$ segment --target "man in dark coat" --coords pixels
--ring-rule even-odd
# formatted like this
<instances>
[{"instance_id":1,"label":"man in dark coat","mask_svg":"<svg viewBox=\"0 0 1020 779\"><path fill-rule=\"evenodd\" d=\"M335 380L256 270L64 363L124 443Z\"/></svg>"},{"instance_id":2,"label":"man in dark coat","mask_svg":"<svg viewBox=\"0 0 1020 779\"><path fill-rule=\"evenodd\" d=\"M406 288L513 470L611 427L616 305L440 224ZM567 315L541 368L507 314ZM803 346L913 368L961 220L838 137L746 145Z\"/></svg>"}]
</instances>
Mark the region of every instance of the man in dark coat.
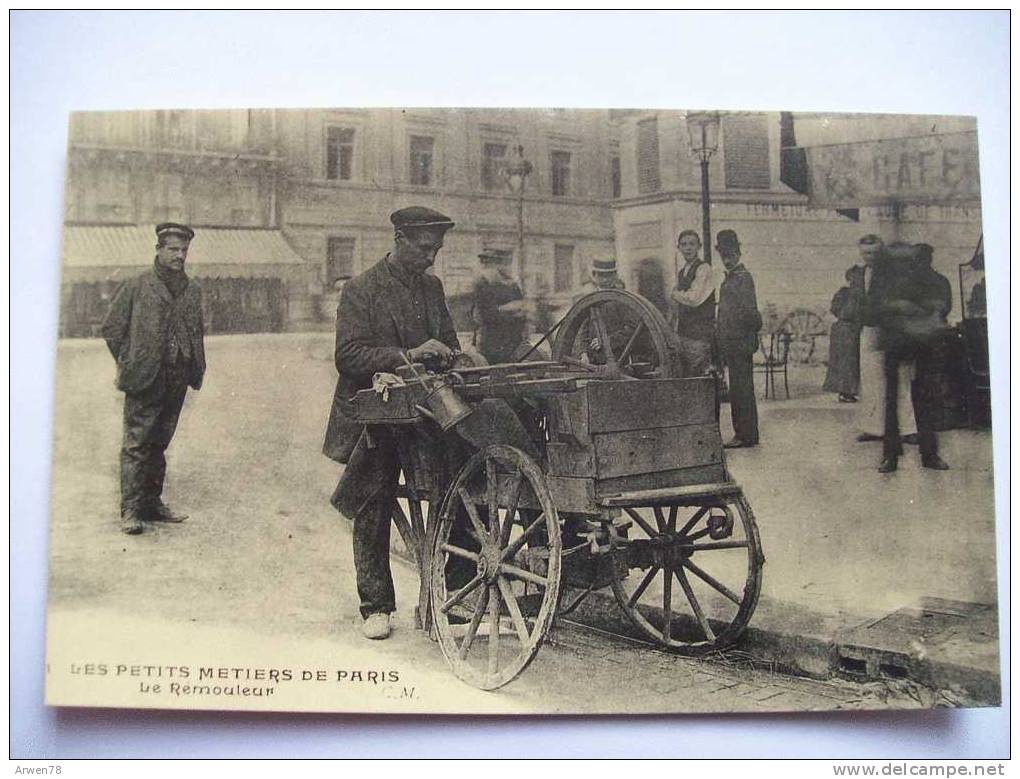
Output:
<instances>
[{"instance_id":1,"label":"man in dark coat","mask_svg":"<svg viewBox=\"0 0 1020 779\"><path fill-rule=\"evenodd\" d=\"M757 306L754 280L741 261L741 250L737 235L732 229L718 232L716 248L725 267L726 275L720 289L717 324L720 351L729 373L729 397L735 437L725 444L726 448L754 447L759 443L758 419L753 379L753 356L758 348L758 333L762 327L762 319Z\"/></svg>"},{"instance_id":2,"label":"man in dark coat","mask_svg":"<svg viewBox=\"0 0 1020 779\"><path fill-rule=\"evenodd\" d=\"M129 535L143 532L143 521L181 522L187 517L173 513L161 500L166 470L165 452L175 432L188 386L199 389L205 372L204 338L200 288L183 272L193 229L176 223L163 223L156 227L157 242L154 268L127 282L117 292L102 326L102 334L117 364L117 388L125 393L123 443L121 453L121 530Z\"/></svg>"},{"instance_id":3,"label":"man in dark coat","mask_svg":"<svg viewBox=\"0 0 1020 779\"><path fill-rule=\"evenodd\" d=\"M472 317L477 328L475 346L490 365L494 364L512 362L514 354L525 340L526 306L520 285L510 276L511 256L509 252L497 249L487 249L478 255L483 270L472 287Z\"/></svg>"},{"instance_id":4,"label":"man in dark coat","mask_svg":"<svg viewBox=\"0 0 1020 779\"><path fill-rule=\"evenodd\" d=\"M324 454L346 466L331 500L333 506L354 522L354 557L364 636L375 639L385 639L390 633L389 616L396 608L389 563L389 532L400 468L400 441L388 428L374 425L370 431L350 417L349 402L358 390L370 388L375 372L392 372L408 360L434 367L447 366L460 347L440 279L424 273L433 263L453 222L441 213L422 207L410 207L394 212L390 218L394 228L394 248L382 260L344 285L337 312L335 362L339 374L323 448Z\"/></svg>"},{"instance_id":5,"label":"man in dark coat","mask_svg":"<svg viewBox=\"0 0 1020 779\"><path fill-rule=\"evenodd\" d=\"M949 467L938 455L934 426L930 376L935 355L933 350L939 334L946 329L946 317L951 307L951 290L948 280L931 268L932 246L925 244L899 248L885 265L877 271L865 297L864 323L879 327L879 348L884 353L885 387L883 458L878 469L882 474L897 471L902 448L898 403L901 392L912 391L922 467L943 471ZM901 365L913 363L920 381L916 387L901 388Z\"/></svg>"}]
</instances>

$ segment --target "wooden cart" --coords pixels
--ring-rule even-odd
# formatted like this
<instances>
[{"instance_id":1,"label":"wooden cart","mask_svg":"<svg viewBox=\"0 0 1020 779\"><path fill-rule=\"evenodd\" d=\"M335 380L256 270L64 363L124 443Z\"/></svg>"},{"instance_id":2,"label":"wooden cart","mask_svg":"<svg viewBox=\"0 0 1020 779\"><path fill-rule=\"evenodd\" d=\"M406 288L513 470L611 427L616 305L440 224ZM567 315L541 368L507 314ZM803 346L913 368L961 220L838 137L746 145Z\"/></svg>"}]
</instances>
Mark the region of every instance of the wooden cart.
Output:
<instances>
[{"instance_id":1,"label":"wooden cart","mask_svg":"<svg viewBox=\"0 0 1020 779\"><path fill-rule=\"evenodd\" d=\"M480 688L493 690L515 679L533 659L557 615L570 610L593 591L608 587L636 630L658 645L681 653L700 654L722 649L736 640L748 623L760 591L763 556L754 516L741 490L727 472L719 430L715 381L712 377L678 378L676 349L664 319L647 300L623 291L603 290L579 300L554 330L551 361L469 368L438 376L413 377L384 395L367 389L353 400L358 418L368 424L446 426L449 434L470 440L473 452L449 480L435 478L443 469L409 466L393 518L418 562L421 579L418 625L432 632L457 677ZM442 408L443 396L454 408Z\"/></svg>"}]
</instances>

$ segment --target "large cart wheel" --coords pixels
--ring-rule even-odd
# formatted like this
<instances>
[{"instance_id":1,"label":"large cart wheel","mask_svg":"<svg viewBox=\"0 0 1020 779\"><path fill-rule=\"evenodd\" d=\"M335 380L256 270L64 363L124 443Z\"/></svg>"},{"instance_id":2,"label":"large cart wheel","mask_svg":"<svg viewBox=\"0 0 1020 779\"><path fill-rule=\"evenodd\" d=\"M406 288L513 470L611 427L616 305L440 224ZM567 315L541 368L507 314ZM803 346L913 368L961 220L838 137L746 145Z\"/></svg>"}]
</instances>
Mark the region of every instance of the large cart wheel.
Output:
<instances>
[{"instance_id":1,"label":"large cart wheel","mask_svg":"<svg viewBox=\"0 0 1020 779\"><path fill-rule=\"evenodd\" d=\"M677 344L668 324L654 304L641 296L622 290L607 289L594 292L578 300L568 312L557 331L552 349L552 360L603 366L611 374L616 373L639 378L675 378L683 376Z\"/></svg>"},{"instance_id":2,"label":"large cart wheel","mask_svg":"<svg viewBox=\"0 0 1020 779\"><path fill-rule=\"evenodd\" d=\"M777 331L789 334L791 338L788 348L788 359L795 364L806 364L811 362L817 345L817 338L828 335L828 329L822 319L816 312L806 309L796 309L784 318Z\"/></svg>"},{"instance_id":3,"label":"large cart wheel","mask_svg":"<svg viewBox=\"0 0 1020 779\"><path fill-rule=\"evenodd\" d=\"M628 573L613 578L612 586L616 599L633 624L646 636L662 646L682 654L699 655L725 648L739 637L753 613L760 591L763 559L757 527L750 506L740 492L733 495L703 502L699 505L673 505L625 508L632 524L612 539L615 568Z\"/></svg>"},{"instance_id":4,"label":"large cart wheel","mask_svg":"<svg viewBox=\"0 0 1020 779\"><path fill-rule=\"evenodd\" d=\"M558 515L540 468L527 454L508 445L491 445L476 453L457 474L445 498L434 543L430 580L432 612L441 650L458 678L481 689L493 690L515 679L533 659L551 627L560 594L561 562L561 538Z\"/></svg>"}]
</instances>

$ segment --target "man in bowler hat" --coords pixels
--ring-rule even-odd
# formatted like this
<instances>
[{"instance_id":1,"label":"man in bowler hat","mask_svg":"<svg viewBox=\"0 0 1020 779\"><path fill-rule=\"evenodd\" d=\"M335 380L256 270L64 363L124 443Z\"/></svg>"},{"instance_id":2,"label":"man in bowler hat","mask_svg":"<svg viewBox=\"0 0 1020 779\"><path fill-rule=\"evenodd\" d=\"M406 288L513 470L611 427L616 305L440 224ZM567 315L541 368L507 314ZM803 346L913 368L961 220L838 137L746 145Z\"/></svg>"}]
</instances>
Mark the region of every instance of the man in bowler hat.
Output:
<instances>
[{"instance_id":1,"label":"man in bowler hat","mask_svg":"<svg viewBox=\"0 0 1020 779\"><path fill-rule=\"evenodd\" d=\"M173 512L161 499L166 470L165 451L173 438L188 388L200 389L205 371L204 336L200 289L185 273L184 267L194 230L178 223L162 223L156 227L157 240L154 267L124 284L116 294L100 330L117 365L117 388L125 393L123 440L121 452L121 531L132 535L142 533L146 522L182 522L187 516Z\"/></svg>"},{"instance_id":2,"label":"man in bowler hat","mask_svg":"<svg viewBox=\"0 0 1020 779\"><path fill-rule=\"evenodd\" d=\"M390 526L401 464L400 453L407 442L385 426L373 426L370 430L351 418L349 402L358 390L369 388L376 372L393 372L407 361L422 363L432 370L447 367L460 347L440 279L425 273L434 263L447 231L455 225L449 217L429 208L417 206L397 210L389 217L394 229L394 248L376 264L348 282L342 290L337 313L335 363L339 375L322 452L345 466L331 501L336 510L353 520L354 559L364 637L383 640L390 635L390 615L395 609L395 595L389 561Z\"/></svg>"},{"instance_id":3,"label":"man in bowler hat","mask_svg":"<svg viewBox=\"0 0 1020 779\"><path fill-rule=\"evenodd\" d=\"M753 356L758 348L758 333L762 327L762 320L757 304L753 278L742 262L741 248L737 235L732 229L718 232L716 249L722 260L726 274L720 288L717 324L720 351L729 373L729 396L734 434L733 439L723 445L727 448L753 447L759 444L758 418L753 380Z\"/></svg>"}]
</instances>

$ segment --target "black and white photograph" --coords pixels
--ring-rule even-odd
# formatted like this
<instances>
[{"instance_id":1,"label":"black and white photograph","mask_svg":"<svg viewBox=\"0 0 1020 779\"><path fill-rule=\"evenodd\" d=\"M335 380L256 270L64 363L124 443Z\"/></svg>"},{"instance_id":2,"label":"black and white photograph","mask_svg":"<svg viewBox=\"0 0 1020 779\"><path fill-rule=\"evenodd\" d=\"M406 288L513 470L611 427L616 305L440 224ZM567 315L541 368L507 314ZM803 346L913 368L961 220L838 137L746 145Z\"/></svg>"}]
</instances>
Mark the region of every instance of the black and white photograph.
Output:
<instances>
[{"instance_id":1,"label":"black and white photograph","mask_svg":"<svg viewBox=\"0 0 1020 779\"><path fill-rule=\"evenodd\" d=\"M689 108L189 108L76 111L69 116L56 354L46 633L46 703L61 707L413 714L635 714L980 708L1001 704L987 284L1006 283L1009 256L985 256L979 154L982 129L974 116Z\"/></svg>"}]
</instances>

